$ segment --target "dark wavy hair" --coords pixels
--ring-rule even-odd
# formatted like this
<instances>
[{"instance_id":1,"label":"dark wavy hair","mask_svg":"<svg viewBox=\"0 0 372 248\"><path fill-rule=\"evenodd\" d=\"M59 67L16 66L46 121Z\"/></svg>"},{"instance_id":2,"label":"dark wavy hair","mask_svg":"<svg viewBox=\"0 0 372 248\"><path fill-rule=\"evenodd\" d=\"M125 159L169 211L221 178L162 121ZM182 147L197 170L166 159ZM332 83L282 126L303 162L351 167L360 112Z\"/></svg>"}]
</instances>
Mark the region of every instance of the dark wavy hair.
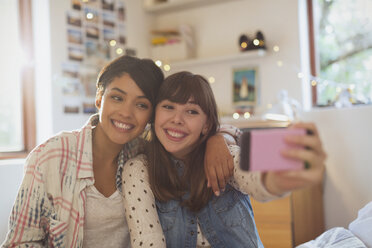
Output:
<instances>
[{"instance_id":1,"label":"dark wavy hair","mask_svg":"<svg viewBox=\"0 0 372 248\"><path fill-rule=\"evenodd\" d=\"M115 59L105 66L103 67L98 76L96 86L97 90L96 97L101 97L104 93L107 87L115 78L120 77L125 74L127 74L134 80L138 87L142 90L153 106L155 106L155 100L159 89L161 85L164 80L164 75L160 68L150 59L142 59L125 55Z\"/></svg>"},{"instance_id":2,"label":"dark wavy hair","mask_svg":"<svg viewBox=\"0 0 372 248\"><path fill-rule=\"evenodd\" d=\"M156 135L153 135L152 139L148 146L149 176L150 184L157 200L164 202L168 201L172 199L181 201L182 205L187 207L192 211L196 212L203 208L209 201L213 193L211 189L207 187L207 181L204 169L204 158L206 143L207 139L216 133L219 125L216 102L211 88L208 82L204 77L187 72L179 72L166 78L159 91L156 101L156 105L165 99L180 104L186 104L188 100L192 97L194 102L199 105L207 117L207 122L209 129L205 135L201 135L194 150L188 155L184 162L185 166L183 175L178 174L173 162L171 156L162 145ZM186 199L181 199L187 191L191 195ZM154 125L152 125L152 132L154 133Z\"/></svg>"}]
</instances>

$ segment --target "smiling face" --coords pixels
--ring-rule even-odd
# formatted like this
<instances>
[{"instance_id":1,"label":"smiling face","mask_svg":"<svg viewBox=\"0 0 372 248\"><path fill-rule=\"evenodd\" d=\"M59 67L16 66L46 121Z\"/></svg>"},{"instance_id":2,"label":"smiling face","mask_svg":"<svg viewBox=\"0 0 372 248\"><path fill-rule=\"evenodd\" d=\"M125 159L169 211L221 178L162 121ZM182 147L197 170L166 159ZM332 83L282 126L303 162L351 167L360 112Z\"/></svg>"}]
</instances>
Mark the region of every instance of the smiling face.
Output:
<instances>
[{"instance_id":1,"label":"smiling face","mask_svg":"<svg viewBox=\"0 0 372 248\"><path fill-rule=\"evenodd\" d=\"M151 116L152 110L152 105L143 92L127 73L122 76L114 78L110 84L106 88L103 95L98 95L96 101L96 105L99 110L99 114L100 118L96 133L99 138L99 142L112 143L122 145L130 141L140 135L143 131Z\"/></svg>"},{"instance_id":2,"label":"smiling face","mask_svg":"<svg viewBox=\"0 0 372 248\"><path fill-rule=\"evenodd\" d=\"M168 152L178 159L185 159L190 152L195 148L202 134L207 133L208 129L207 117L198 104L196 104L191 97L186 104L181 104L166 100L160 101L156 107L155 122L155 132L160 142Z\"/></svg>"}]
</instances>

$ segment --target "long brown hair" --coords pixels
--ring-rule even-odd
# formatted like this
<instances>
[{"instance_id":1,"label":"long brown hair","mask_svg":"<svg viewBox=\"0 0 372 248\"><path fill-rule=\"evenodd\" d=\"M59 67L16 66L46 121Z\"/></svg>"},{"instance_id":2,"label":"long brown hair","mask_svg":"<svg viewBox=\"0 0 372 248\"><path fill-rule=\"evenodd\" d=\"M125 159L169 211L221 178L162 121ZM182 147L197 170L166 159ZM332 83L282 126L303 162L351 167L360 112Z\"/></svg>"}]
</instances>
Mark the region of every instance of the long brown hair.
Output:
<instances>
[{"instance_id":1,"label":"long brown hair","mask_svg":"<svg viewBox=\"0 0 372 248\"><path fill-rule=\"evenodd\" d=\"M204 77L187 72L180 72L167 77L160 88L156 101L156 105L165 99L180 104L186 104L188 100L192 97L196 104L200 106L202 110L207 116L208 132L200 137L196 146L193 151L189 154L184 162L185 164L183 175L179 175L175 167L170 154L164 148L157 137L153 135L152 140L149 144L148 148L149 162L149 175L150 183L156 199L163 202L171 200L178 200L182 202L182 205L187 207L194 212L201 210L209 201L213 193L211 189L207 187L207 182L204 170L204 158L206 143L207 139L215 134L219 125L216 102L211 88L208 82ZM187 191L191 195L186 199L181 199ZM152 131L154 135L154 126L152 126Z\"/></svg>"}]
</instances>

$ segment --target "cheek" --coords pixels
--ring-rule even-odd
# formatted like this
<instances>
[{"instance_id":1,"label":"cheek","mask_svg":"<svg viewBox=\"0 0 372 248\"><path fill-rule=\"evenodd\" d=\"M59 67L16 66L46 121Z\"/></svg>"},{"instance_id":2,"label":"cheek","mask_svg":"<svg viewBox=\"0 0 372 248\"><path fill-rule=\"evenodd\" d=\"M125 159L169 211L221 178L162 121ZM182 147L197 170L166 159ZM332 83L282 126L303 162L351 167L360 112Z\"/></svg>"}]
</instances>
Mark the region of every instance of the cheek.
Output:
<instances>
[{"instance_id":1,"label":"cheek","mask_svg":"<svg viewBox=\"0 0 372 248\"><path fill-rule=\"evenodd\" d=\"M145 126L146 124L150 122L151 115L152 111L148 111L150 112L144 113L142 114L140 120L141 118L141 122L140 124L141 126Z\"/></svg>"}]
</instances>

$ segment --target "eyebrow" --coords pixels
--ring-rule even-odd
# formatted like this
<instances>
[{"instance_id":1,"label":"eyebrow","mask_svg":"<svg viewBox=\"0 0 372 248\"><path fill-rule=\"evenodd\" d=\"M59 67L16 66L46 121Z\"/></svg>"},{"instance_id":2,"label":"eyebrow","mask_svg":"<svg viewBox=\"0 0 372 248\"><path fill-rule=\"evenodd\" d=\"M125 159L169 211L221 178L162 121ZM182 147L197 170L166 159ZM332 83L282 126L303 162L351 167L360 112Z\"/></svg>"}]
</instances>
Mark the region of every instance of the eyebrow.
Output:
<instances>
[{"instance_id":1,"label":"eyebrow","mask_svg":"<svg viewBox=\"0 0 372 248\"><path fill-rule=\"evenodd\" d=\"M196 101L189 101L185 104L192 104L199 105Z\"/></svg>"},{"instance_id":2,"label":"eyebrow","mask_svg":"<svg viewBox=\"0 0 372 248\"><path fill-rule=\"evenodd\" d=\"M111 89L113 91L114 90L119 92L125 95L127 95L127 92L123 90L122 90L119 88L115 87ZM142 98L149 99L144 95L139 95L141 96L137 96L137 98Z\"/></svg>"}]
</instances>

